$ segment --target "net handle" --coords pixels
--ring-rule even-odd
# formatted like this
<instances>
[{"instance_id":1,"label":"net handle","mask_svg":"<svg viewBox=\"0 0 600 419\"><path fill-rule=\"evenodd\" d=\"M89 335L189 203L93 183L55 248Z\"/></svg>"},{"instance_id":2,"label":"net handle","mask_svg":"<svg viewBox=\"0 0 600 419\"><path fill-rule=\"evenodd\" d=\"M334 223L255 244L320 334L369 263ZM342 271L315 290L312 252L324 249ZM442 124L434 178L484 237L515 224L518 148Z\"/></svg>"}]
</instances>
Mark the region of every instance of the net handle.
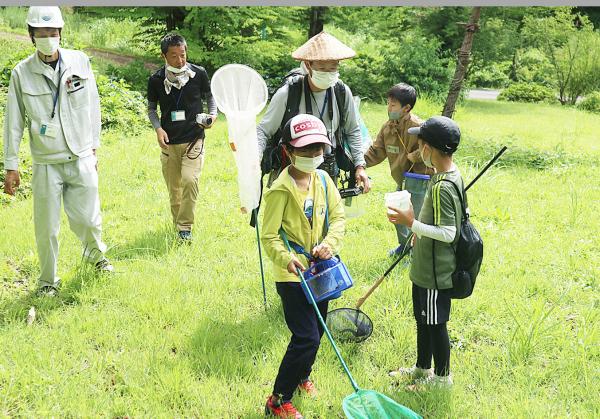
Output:
<instances>
[{"instance_id":1,"label":"net handle","mask_svg":"<svg viewBox=\"0 0 600 419\"><path fill-rule=\"evenodd\" d=\"M411 235L407 239L403 246L403 251L402 253L385 272L369 289L362 297L358 299L355 308L359 310L366 300L381 284L384 280L389 274L405 256L409 253L410 247L409 245L415 233L411 233Z\"/></svg>"},{"instance_id":2,"label":"net handle","mask_svg":"<svg viewBox=\"0 0 600 419\"><path fill-rule=\"evenodd\" d=\"M402 254L400 255L386 271L357 302L356 309L359 309L370 295L378 288L387 276L406 255L412 246L410 244L415 233L411 233L404 245ZM499 151L486 165L479 173L465 188L465 192L474 185L477 180L494 164L507 149L507 146L503 146Z\"/></svg>"},{"instance_id":3,"label":"net handle","mask_svg":"<svg viewBox=\"0 0 600 419\"><path fill-rule=\"evenodd\" d=\"M300 268L296 267L296 271L299 278L304 287L308 290L307 296L308 295L311 303L328 339L332 346L334 351L342 366L355 392L360 390L340 352L322 316L312 293L301 272ZM291 247L287 239L287 236L284 230L280 228L280 234L282 239L290 252L292 251Z\"/></svg>"}]
</instances>

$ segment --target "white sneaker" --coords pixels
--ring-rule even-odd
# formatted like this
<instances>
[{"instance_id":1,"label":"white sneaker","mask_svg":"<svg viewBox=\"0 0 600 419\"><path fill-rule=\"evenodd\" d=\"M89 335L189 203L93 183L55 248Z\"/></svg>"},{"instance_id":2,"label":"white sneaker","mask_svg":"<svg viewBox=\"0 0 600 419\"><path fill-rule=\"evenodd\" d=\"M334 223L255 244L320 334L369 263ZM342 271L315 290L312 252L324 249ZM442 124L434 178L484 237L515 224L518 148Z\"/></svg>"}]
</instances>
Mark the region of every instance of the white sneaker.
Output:
<instances>
[{"instance_id":1,"label":"white sneaker","mask_svg":"<svg viewBox=\"0 0 600 419\"><path fill-rule=\"evenodd\" d=\"M410 388L408 389L417 391L427 389L425 388L444 390L449 390L453 384L452 375L444 376L438 376L432 373L432 375L417 380L414 385L408 387Z\"/></svg>"},{"instance_id":2,"label":"white sneaker","mask_svg":"<svg viewBox=\"0 0 600 419\"><path fill-rule=\"evenodd\" d=\"M416 379L429 377L433 375L433 368L428 369L424 369L414 366L411 367L402 367L397 370L391 371L387 374L391 377L396 378L408 377L406 378Z\"/></svg>"}]
</instances>

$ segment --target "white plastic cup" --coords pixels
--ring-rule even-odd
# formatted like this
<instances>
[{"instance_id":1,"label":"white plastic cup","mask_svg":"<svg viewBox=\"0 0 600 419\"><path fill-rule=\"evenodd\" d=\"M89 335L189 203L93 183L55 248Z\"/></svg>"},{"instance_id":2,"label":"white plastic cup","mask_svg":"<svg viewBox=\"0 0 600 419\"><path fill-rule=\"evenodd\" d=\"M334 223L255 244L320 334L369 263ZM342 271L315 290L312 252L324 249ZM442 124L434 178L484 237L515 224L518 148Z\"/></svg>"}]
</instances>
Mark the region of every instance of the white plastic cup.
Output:
<instances>
[{"instance_id":1,"label":"white plastic cup","mask_svg":"<svg viewBox=\"0 0 600 419\"><path fill-rule=\"evenodd\" d=\"M398 191L390 193L385 193L385 203L386 207L392 207L402 210L408 210L410 207L410 198L411 194L405 190L401 190L403 191ZM388 208L387 213L390 214L395 214Z\"/></svg>"}]
</instances>

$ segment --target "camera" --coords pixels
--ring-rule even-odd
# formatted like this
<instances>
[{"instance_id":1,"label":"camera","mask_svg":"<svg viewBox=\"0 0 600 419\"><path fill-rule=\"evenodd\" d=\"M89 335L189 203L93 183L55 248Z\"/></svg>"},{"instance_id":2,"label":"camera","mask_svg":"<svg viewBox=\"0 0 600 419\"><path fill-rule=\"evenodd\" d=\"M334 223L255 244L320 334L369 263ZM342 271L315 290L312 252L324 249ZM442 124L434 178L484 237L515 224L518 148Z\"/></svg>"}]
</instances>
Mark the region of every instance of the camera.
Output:
<instances>
[{"instance_id":1,"label":"camera","mask_svg":"<svg viewBox=\"0 0 600 419\"><path fill-rule=\"evenodd\" d=\"M204 113L197 115L196 120L197 123L203 126L210 126L213 122L213 118L211 115Z\"/></svg>"},{"instance_id":2,"label":"camera","mask_svg":"<svg viewBox=\"0 0 600 419\"><path fill-rule=\"evenodd\" d=\"M352 187L340 189L339 192L342 199L348 198L352 197L357 196L363 192L363 187L361 186L359 187Z\"/></svg>"}]
</instances>

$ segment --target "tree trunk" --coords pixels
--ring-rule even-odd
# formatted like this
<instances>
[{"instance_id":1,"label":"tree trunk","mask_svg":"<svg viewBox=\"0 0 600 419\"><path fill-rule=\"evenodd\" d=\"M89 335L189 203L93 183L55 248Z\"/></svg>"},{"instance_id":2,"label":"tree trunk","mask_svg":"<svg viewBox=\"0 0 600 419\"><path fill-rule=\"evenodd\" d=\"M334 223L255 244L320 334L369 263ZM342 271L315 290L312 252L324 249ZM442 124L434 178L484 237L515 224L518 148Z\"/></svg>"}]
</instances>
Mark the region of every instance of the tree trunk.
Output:
<instances>
[{"instance_id":1,"label":"tree trunk","mask_svg":"<svg viewBox=\"0 0 600 419\"><path fill-rule=\"evenodd\" d=\"M181 28L185 19L186 15L185 9L182 7L167 7L165 21L167 31L173 31Z\"/></svg>"},{"instance_id":2,"label":"tree trunk","mask_svg":"<svg viewBox=\"0 0 600 419\"><path fill-rule=\"evenodd\" d=\"M454 76L452 80L442 114L444 116L452 118L455 111L455 106L459 97L465 75L469 64L474 34L479 28L478 23L481 11L481 7L474 7L469 22L466 26L466 31L461 48L458 55L458 60Z\"/></svg>"},{"instance_id":3,"label":"tree trunk","mask_svg":"<svg viewBox=\"0 0 600 419\"><path fill-rule=\"evenodd\" d=\"M318 6L312 6L309 10L310 25L309 29L308 40L314 36L323 31L324 21L324 13L328 7Z\"/></svg>"}]
</instances>

